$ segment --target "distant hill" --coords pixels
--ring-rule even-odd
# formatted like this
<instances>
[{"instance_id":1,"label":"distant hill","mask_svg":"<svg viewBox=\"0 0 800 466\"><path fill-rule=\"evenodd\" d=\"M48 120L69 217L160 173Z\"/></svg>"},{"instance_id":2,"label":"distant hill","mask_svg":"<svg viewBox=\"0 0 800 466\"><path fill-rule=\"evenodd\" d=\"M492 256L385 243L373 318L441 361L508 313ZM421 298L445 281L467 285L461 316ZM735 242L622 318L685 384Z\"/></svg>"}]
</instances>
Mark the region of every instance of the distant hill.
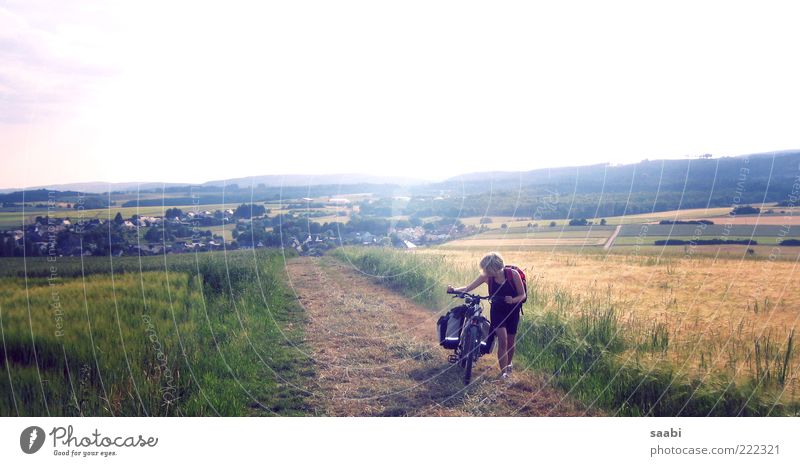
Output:
<instances>
[{"instance_id":1,"label":"distant hill","mask_svg":"<svg viewBox=\"0 0 800 466\"><path fill-rule=\"evenodd\" d=\"M53 200L61 200L65 198L77 198L80 193L75 191L55 191L44 189L36 189L34 190L16 191L4 194L0 194L0 202L20 203L23 202L46 202L50 200L50 194L55 192Z\"/></svg>"},{"instance_id":2,"label":"distant hill","mask_svg":"<svg viewBox=\"0 0 800 466\"><path fill-rule=\"evenodd\" d=\"M0 194L0 205L4 208L20 209L23 202L28 203L47 204L50 202L63 202L81 206L86 209L102 208L108 206L107 197L96 194L87 194L75 191L58 191L46 189L34 189L36 190L15 191L13 192Z\"/></svg>"},{"instance_id":3,"label":"distant hill","mask_svg":"<svg viewBox=\"0 0 800 466\"><path fill-rule=\"evenodd\" d=\"M339 185L374 184L411 185L425 184L422 180L404 177L378 176L359 174L301 175L264 175L211 181L203 183L203 186L219 186L237 184L242 187L247 186L257 186L261 184L268 187L291 186Z\"/></svg>"},{"instance_id":4,"label":"distant hill","mask_svg":"<svg viewBox=\"0 0 800 466\"><path fill-rule=\"evenodd\" d=\"M797 195L795 185L800 174L800 149L742 156L705 159L655 160L623 165L602 164L586 166L543 169L521 172L487 172L462 175L440 183L429 184L415 191L416 196L404 209L405 215L459 217L485 215L500 215L534 219L573 218L589 218L624 215L689 208L730 207L741 204L785 201L791 194ZM362 213L387 216L398 209L390 200L362 206Z\"/></svg>"},{"instance_id":5,"label":"distant hill","mask_svg":"<svg viewBox=\"0 0 800 466\"><path fill-rule=\"evenodd\" d=\"M483 192L489 190L527 188L534 187L544 190L558 188L560 192L628 192L701 190L724 189L743 173L749 186L757 184L763 187L770 183L785 186L797 176L800 165L800 149L740 156L705 159L647 160L632 164L620 165L602 164L572 167L548 168L522 172L494 172L472 173L459 176L431 186L443 189L463 189L469 192Z\"/></svg>"},{"instance_id":6,"label":"distant hill","mask_svg":"<svg viewBox=\"0 0 800 466\"><path fill-rule=\"evenodd\" d=\"M242 187L263 185L267 187L329 185L386 184L408 186L422 184L426 181L405 177L377 176L361 174L300 175L288 174L286 175L264 175L208 181L200 184L199 186L212 186L219 187L237 184ZM25 191L41 190L60 191L72 191L86 193L101 194L111 192L122 192L158 190L165 188L183 187L193 185L189 183L135 182L124 182L110 183L96 181L98 182L86 182L37 186L26 188ZM19 188L8 188L0 190L0 194L5 194L23 191Z\"/></svg>"},{"instance_id":7,"label":"distant hill","mask_svg":"<svg viewBox=\"0 0 800 466\"><path fill-rule=\"evenodd\" d=\"M583 166L549 168L518 172L477 172L458 176L441 182L427 183L406 178L348 174L316 175L264 175L205 182L201 185L114 183L84 183L81 190L68 190L57 195L58 200L72 202L79 191L112 187L116 191L135 188L159 192L163 189L165 195L125 201L122 206L210 204L269 201L306 197L319 197L358 193L372 193L382 199L361 205L361 213L386 216L396 215L400 209L404 215L460 217L486 215L502 215L526 218L562 218L614 216L679 209L711 207L732 207L738 204L784 201L797 193L796 185L800 169L800 150L785 150L734 157L650 160L624 165L599 164ZM48 190L25 190L25 201L48 201ZM22 193L18 191L0 195L0 202L17 203L22 201ZM92 201L104 206L103 196L95 195ZM398 200L401 193L408 201Z\"/></svg>"},{"instance_id":8,"label":"distant hill","mask_svg":"<svg viewBox=\"0 0 800 466\"><path fill-rule=\"evenodd\" d=\"M131 182L121 182L117 183L99 182L83 182L79 183L73 183L37 186L26 188L26 191L38 190L61 191L71 191L85 193L99 194L111 192L124 192L137 190L137 188L143 191L155 189L161 189L163 185L167 187L178 186L185 186L187 183ZM18 188L0 190L0 193L9 193L22 190Z\"/></svg>"}]
</instances>

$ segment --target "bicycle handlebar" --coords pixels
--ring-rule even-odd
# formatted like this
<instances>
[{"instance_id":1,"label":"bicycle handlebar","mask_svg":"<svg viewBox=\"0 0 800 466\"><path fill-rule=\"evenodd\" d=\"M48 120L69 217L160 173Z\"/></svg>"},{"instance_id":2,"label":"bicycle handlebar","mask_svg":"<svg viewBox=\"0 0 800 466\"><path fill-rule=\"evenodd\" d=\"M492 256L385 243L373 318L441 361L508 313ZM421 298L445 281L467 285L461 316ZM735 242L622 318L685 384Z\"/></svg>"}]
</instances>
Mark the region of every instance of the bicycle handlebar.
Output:
<instances>
[{"instance_id":1,"label":"bicycle handlebar","mask_svg":"<svg viewBox=\"0 0 800 466\"><path fill-rule=\"evenodd\" d=\"M492 298L489 296L482 296L469 293L465 292L459 292L455 291L449 292L448 290L448 294L456 295L453 297L456 298L460 298L469 297L474 299L483 300L489 300Z\"/></svg>"}]
</instances>

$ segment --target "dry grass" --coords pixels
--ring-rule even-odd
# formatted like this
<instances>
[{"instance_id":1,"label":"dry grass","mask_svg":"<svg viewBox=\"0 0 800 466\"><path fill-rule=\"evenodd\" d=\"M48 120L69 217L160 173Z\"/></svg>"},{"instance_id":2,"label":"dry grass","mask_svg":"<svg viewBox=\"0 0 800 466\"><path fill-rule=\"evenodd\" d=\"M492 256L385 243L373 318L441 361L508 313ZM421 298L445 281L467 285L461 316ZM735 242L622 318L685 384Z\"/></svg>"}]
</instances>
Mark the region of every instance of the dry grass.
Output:
<instances>
[{"instance_id":1,"label":"dry grass","mask_svg":"<svg viewBox=\"0 0 800 466\"><path fill-rule=\"evenodd\" d=\"M622 314L626 333L645 342L665 330L669 342L662 354L631 352L624 357L671 361L683 373L701 377L725 374L738 379L767 379L762 366L765 355L755 348L769 345L775 360L785 348L788 338L800 320L800 289L796 285L799 271L795 261L716 259L712 257L666 257L613 254L580 254L576 252L528 251L504 251L505 260L528 270L529 281L551 298L566 293L576 302L593 300L600 296L611 301ZM449 249L418 251L423 254L444 254L449 262L464 267L475 267L484 251L458 251ZM800 361L796 351L788 354L789 374L783 396L796 400L798 387L797 377Z\"/></svg>"}]
</instances>

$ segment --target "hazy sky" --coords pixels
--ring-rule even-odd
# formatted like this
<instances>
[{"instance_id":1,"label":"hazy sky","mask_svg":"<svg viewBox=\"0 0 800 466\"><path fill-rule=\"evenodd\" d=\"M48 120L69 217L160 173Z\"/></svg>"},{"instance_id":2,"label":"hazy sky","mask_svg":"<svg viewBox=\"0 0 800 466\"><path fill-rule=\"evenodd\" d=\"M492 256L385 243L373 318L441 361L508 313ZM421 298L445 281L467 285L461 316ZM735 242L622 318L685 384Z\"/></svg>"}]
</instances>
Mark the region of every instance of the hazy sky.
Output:
<instances>
[{"instance_id":1,"label":"hazy sky","mask_svg":"<svg viewBox=\"0 0 800 466\"><path fill-rule=\"evenodd\" d=\"M287 1L265 2L0 0L0 188L84 181L164 181L193 182L258 174L359 172L436 178L484 169L511 170L602 162L623 162L706 153L729 155L800 147L800 41L797 37L798 10L789 2L570 2L376 1Z\"/></svg>"}]
</instances>

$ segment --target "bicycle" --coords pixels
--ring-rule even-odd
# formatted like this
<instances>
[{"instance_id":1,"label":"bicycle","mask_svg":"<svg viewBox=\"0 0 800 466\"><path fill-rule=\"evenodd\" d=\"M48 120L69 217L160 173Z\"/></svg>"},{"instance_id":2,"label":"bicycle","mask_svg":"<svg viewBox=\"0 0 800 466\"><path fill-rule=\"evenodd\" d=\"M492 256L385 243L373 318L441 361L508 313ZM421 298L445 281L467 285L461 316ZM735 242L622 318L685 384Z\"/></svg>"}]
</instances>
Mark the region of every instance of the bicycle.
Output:
<instances>
[{"instance_id":1,"label":"bicycle","mask_svg":"<svg viewBox=\"0 0 800 466\"><path fill-rule=\"evenodd\" d=\"M482 315L483 311L482 300L490 300L491 296L483 296L462 292L447 292L454 295L454 299L464 299L467 312L462 324L458 346L454 349L454 353L448 357L448 361L452 364L458 363L464 370L463 382L466 386L471 382L473 366L482 355L491 352L491 342L483 341L484 333L481 325L488 327L488 320Z\"/></svg>"}]
</instances>

